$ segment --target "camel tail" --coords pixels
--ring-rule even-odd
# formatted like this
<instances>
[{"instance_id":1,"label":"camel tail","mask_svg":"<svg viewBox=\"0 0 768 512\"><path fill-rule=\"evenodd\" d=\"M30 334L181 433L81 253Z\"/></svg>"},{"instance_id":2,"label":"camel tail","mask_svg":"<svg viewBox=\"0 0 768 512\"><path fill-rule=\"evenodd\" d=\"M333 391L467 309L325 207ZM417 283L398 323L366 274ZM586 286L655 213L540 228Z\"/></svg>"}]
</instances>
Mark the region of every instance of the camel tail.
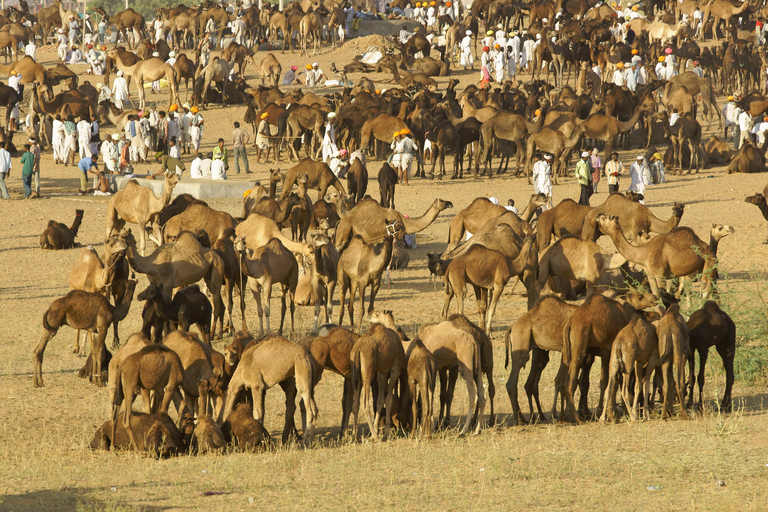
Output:
<instances>
[{"instance_id":1,"label":"camel tail","mask_svg":"<svg viewBox=\"0 0 768 512\"><path fill-rule=\"evenodd\" d=\"M54 248L49 239L47 235L48 235L47 230L41 234L40 241L40 245L41 249L46 250L50 250Z\"/></svg>"},{"instance_id":2,"label":"camel tail","mask_svg":"<svg viewBox=\"0 0 768 512\"><path fill-rule=\"evenodd\" d=\"M569 320L564 327L563 336L563 343L562 358L563 364L570 364L571 357L570 336L571 326Z\"/></svg>"},{"instance_id":3,"label":"camel tail","mask_svg":"<svg viewBox=\"0 0 768 512\"><path fill-rule=\"evenodd\" d=\"M49 309L43 314L42 323L44 328L48 331L56 331L57 329L50 325L49 321L48 320L48 315L50 312L50 306Z\"/></svg>"},{"instance_id":4,"label":"camel tail","mask_svg":"<svg viewBox=\"0 0 768 512\"><path fill-rule=\"evenodd\" d=\"M505 338L505 362L504 369L508 368L509 361L511 349L511 336L512 326L506 331Z\"/></svg>"}]
</instances>

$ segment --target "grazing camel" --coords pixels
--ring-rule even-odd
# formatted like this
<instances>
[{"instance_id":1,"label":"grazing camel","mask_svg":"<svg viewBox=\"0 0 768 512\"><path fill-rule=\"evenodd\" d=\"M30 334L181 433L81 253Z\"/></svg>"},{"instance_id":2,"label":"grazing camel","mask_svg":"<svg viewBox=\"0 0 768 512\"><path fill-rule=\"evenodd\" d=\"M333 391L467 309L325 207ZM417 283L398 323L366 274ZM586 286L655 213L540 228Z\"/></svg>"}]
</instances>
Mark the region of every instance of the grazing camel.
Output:
<instances>
[{"instance_id":1,"label":"grazing camel","mask_svg":"<svg viewBox=\"0 0 768 512\"><path fill-rule=\"evenodd\" d=\"M185 453L187 448L181 433L170 417L164 413L157 413L150 415L142 413L131 414L130 425L140 451L158 458L165 458ZM133 444L123 422L117 422L116 427L111 419L102 424L96 431L89 445L91 450L128 450L133 448Z\"/></svg>"},{"instance_id":2,"label":"grazing camel","mask_svg":"<svg viewBox=\"0 0 768 512\"><path fill-rule=\"evenodd\" d=\"M40 236L40 245L43 250L58 250L62 249L73 248L75 243L74 240L77 234L82 221L84 210L77 208L75 218L72 225L69 229L66 225L49 219L47 227Z\"/></svg>"},{"instance_id":3,"label":"grazing camel","mask_svg":"<svg viewBox=\"0 0 768 512\"><path fill-rule=\"evenodd\" d=\"M143 187L135 180L130 180L123 189L117 192L110 200L108 206L106 235L108 239L113 233L120 232L127 221L136 224L140 227L140 248L143 255L146 250L146 228L149 223L152 227L152 233L148 237L159 246L162 242L163 236L160 228L159 217L164 207L168 205L173 189L181 177L174 172L166 171L164 175L165 182L162 197L158 198L149 188Z\"/></svg>"},{"instance_id":4,"label":"grazing camel","mask_svg":"<svg viewBox=\"0 0 768 512\"><path fill-rule=\"evenodd\" d=\"M302 415L302 427L305 445L312 441L318 409L314 397L314 369L312 356L307 349L282 337L269 335L266 339L245 349L230 382L227 392L225 406L219 419L228 418L233 410L237 396L246 389L251 389L253 406L253 418L264 425L264 402L266 391L277 384L286 385L286 427L290 427L295 410L295 398L298 393L309 412L308 418ZM285 428L282 439L287 442L289 429Z\"/></svg>"},{"instance_id":5,"label":"grazing camel","mask_svg":"<svg viewBox=\"0 0 768 512\"><path fill-rule=\"evenodd\" d=\"M681 417L687 418L684 396L686 360L692 358L690 351L690 340L688 328L685 320L681 314L678 303L673 303L667 309L664 315L656 324L656 330L659 341L659 350L661 354L670 354L669 361L660 360L664 374L664 388L663 417L668 414L670 404L676 395L681 407ZM670 378L673 367L676 372L675 378ZM669 381L675 389L669 390Z\"/></svg>"},{"instance_id":6,"label":"grazing camel","mask_svg":"<svg viewBox=\"0 0 768 512\"><path fill-rule=\"evenodd\" d=\"M412 430L412 436L416 438L418 430L415 424L418 413L418 404L417 400L420 395L422 412L420 438L432 439L433 423L433 401L435 388L437 365L434 357L420 339L416 338L409 343L408 347L405 351L407 380L412 404L412 416L414 424Z\"/></svg>"},{"instance_id":7,"label":"grazing camel","mask_svg":"<svg viewBox=\"0 0 768 512\"><path fill-rule=\"evenodd\" d=\"M384 162L377 176L377 180L379 185L380 199L380 205L385 208L395 209L394 197L395 195L395 190L398 179L396 171L391 166L388 162Z\"/></svg>"},{"instance_id":8,"label":"grazing camel","mask_svg":"<svg viewBox=\"0 0 768 512\"><path fill-rule=\"evenodd\" d=\"M713 281L712 274L718 261L709 245L703 242L689 227L677 227L669 233L652 238L645 246L634 246L628 243L616 217L603 215L599 215L597 219L601 231L609 235L620 254L631 262L641 266L645 269L652 292L657 295L664 278L694 276L701 273L701 284L702 296L706 299L711 292Z\"/></svg>"},{"instance_id":9,"label":"grazing camel","mask_svg":"<svg viewBox=\"0 0 768 512\"><path fill-rule=\"evenodd\" d=\"M482 427L482 420L485 404L485 398L482 377L482 347L471 333L457 325L457 317L437 324L428 324L421 327L418 332L415 340L421 340L424 345L432 354L435 360L436 371L440 371L456 365L466 384L469 397L468 412L460 436L469 431L475 409L477 409L477 421L474 433L478 434Z\"/></svg>"},{"instance_id":10,"label":"grazing camel","mask_svg":"<svg viewBox=\"0 0 768 512\"><path fill-rule=\"evenodd\" d=\"M527 422L521 413L518 398L518 381L520 372L528 360L531 350L556 351L563 351L563 335L565 326L572 316L576 306L569 304L554 296L544 296L536 304L519 318L507 331L505 337L506 352L505 361L505 369L511 360L510 374L506 386L513 412L512 417L513 425ZM540 414L543 418L538 392L538 382L543 367L537 367L535 356L531 371L531 376L525 386L528 396L531 421L533 421L534 413L531 398L535 398ZM552 410L553 419L556 411L557 395Z\"/></svg>"},{"instance_id":11,"label":"grazing camel","mask_svg":"<svg viewBox=\"0 0 768 512\"><path fill-rule=\"evenodd\" d=\"M732 319L714 301L706 301L701 308L693 313L686 323L688 330L691 355L688 361L689 373L687 385L687 392L688 396L686 407L692 407L694 399L694 386L698 381L699 395L698 404L700 408L703 403L703 389L705 381L705 371L710 347L714 346L721 358L726 375L724 395L720 404L724 411L728 412L732 409L731 398L731 393L734 380L734 362L736 343L736 326ZM699 352L699 369L698 376L694 376L695 366L695 358L693 351Z\"/></svg>"},{"instance_id":12,"label":"grazing camel","mask_svg":"<svg viewBox=\"0 0 768 512\"><path fill-rule=\"evenodd\" d=\"M146 337L150 337L148 326L155 327L154 343L159 343L162 338L163 325L169 321L171 330L179 328L187 332L192 324L196 325L201 334L203 341L210 346L212 306L206 296L200 290L197 284L188 286L178 291L172 298L162 283L152 283L136 297L140 301L147 301L146 310L149 305L153 315L142 315L144 325L142 331Z\"/></svg>"},{"instance_id":13,"label":"grazing camel","mask_svg":"<svg viewBox=\"0 0 768 512\"><path fill-rule=\"evenodd\" d=\"M190 385L190 390L184 389L185 396L198 397L197 408L187 408L187 412L201 416L207 414L208 398L210 379L214 377L211 346L202 342L196 335L185 330L181 329L170 332L162 341L162 345L175 352L179 357L185 373L185 379ZM181 397L177 394L173 399L179 416L183 416L185 410L181 408ZM195 403L189 399L187 405L191 402Z\"/></svg>"},{"instance_id":14,"label":"grazing camel","mask_svg":"<svg viewBox=\"0 0 768 512\"><path fill-rule=\"evenodd\" d=\"M628 260L620 254L606 252L594 242L568 235L559 239L540 255L537 290L539 295L550 277L557 277L567 280L587 281L587 296L591 295L601 276L606 270L619 268Z\"/></svg>"},{"instance_id":15,"label":"grazing camel","mask_svg":"<svg viewBox=\"0 0 768 512\"><path fill-rule=\"evenodd\" d=\"M125 51L118 48L107 51L107 58L113 62L117 69L123 72L128 79L132 79L137 85L139 100L139 110L145 109L145 102L144 83L159 80L164 77L167 79L170 92L169 103L180 103L177 88L177 79L175 70L172 65L168 64L159 58L152 58L145 60L139 59L136 63L129 65L126 60Z\"/></svg>"},{"instance_id":16,"label":"grazing camel","mask_svg":"<svg viewBox=\"0 0 768 512\"><path fill-rule=\"evenodd\" d=\"M346 192L343 185L336 175L332 172L327 164L306 158L285 172L285 177L280 198L281 200L286 198L292 190L294 185L298 185L299 177L307 175L307 188L317 190L319 201L325 197L328 187L333 186L341 194L345 196Z\"/></svg>"},{"instance_id":17,"label":"grazing camel","mask_svg":"<svg viewBox=\"0 0 768 512\"><path fill-rule=\"evenodd\" d=\"M182 212L168 220L163 229L163 236L165 243L170 243L177 238L182 231L196 232L198 230L203 230L207 235L211 245L215 243L220 239L224 237L228 229L234 230L236 223L230 214L210 207L206 204L201 202L188 205Z\"/></svg>"},{"instance_id":18,"label":"grazing camel","mask_svg":"<svg viewBox=\"0 0 768 512\"><path fill-rule=\"evenodd\" d=\"M264 318L266 317L267 333L271 330L269 324L272 284L279 283L281 290L281 317L278 335L282 336L286 310L286 293L290 301L291 325L291 334L294 333L295 292L298 279L298 264L293 254L276 238L271 239L262 247L256 250L247 249L245 242L242 238L237 238L234 243L234 247L240 259L241 270L248 278L248 285L256 301L259 318L259 334L264 335ZM265 296L266 308L262 308L262 292Z\"/></svg>"},{"instance_id":19,"label":"grazing camel","mask_svg":"<svg viewBox=\"0 0 768 512\"><path fill-rule=\"evenodd\" d=\"M357 203L352 211L341 219L337 227L335 245L341 254L353 235L360 235L366 243L381 243L387 236L387 229L384 219L393 219L402 223L404 228L400 235L417 233L427 228L443 210L454 207L451 202L436 198L425 213L418 217L406 217L396 210L383 208L375 200L368 198Z\"/></svg>"},{"instance_id":20,"label":"grazing camel","mask_svg":"<svg viewBox=\"0 0 768 512\"><path fill-rule=\"evenodd\" d=\"M451 300L455 296L457 300L459 314L464 315L464 300L467 284L472 285L474 289L482 324L490 336L492 320L501 294L512 275L522 276L527 264L529 251L534 242L535 236L531 233L526 236L523 246L517 258L513 260L509 260L500 252L478 245L474 246L463 255L453 260L448 266L444 277L445 289L445 299L441 315L443 319L447 318ZM487 301L490 292L490 303Z\"/></svg>"},{"instance_id":21,"label":"grazing camel","mask_svg":"<svg viewBox=\"0 0 768 512\"><path fill-rule=\"evenodd\" d=\"M94 366L94 383L98 386L103 386L101 364L105 347L105 339L110 325L115 321L121 321L127 316L137 281L129 281L128 288L124 302L113 307L103 295L79 290L70 291L67 295L54 301L45 312L42 320L44 332L42 339L33 352L34 372L34 387L43 387L42 368L44 352L47 345L56 334L61 326L67 325L73 328L98 332L97 341L92 345L91 356Z\"/></svg>"},{"instance_id":22,"label":"grazing camel","mask_svg":"<svg viewBox=\"0 0 768 512\"><path fill-rule=\"evenodd\" d=\"M632 241L638 236L645 233L667 234L678 226L684 212L685 204L675 202L672 209L672 215L668 220L664 221L654 216L646 206L634 201L622 194L610 194L602 205L593 208L586 213L580 234L582 239L596 241L602 234L598 229L597 217L601 214L618 217L619 223L628 240Z\"/></svg>"},{"instance_id":23,"label":"grazing camel","mask_svg":"<svg viewBox=\"0 0 768 512\"><path fill-rule=\"evenodd\" d=\"M263 446L269 437L268 433L260 422L254 419L253 414L253 405L248 402L243 402L238 404L222 424L221 431L228 443L242 450L253 451Z\"/></svg>"},{"instance_id":24,"label":"grazing camel","mask_svg":"<svg viewBox=\"0 0 768 512\"><path fill-rule=\"evenodd\" d=\"M309 267L309 271L312 292L315 299L314 310L314 324L313 329L317 329L320 314L321 302L323 302L325 313L325 323L329 322L332 316L332 300L337 280L337 270L339 259L339 255L332 243L331 239L326 235L316 234L313 241L314 252L311 256L304 258L304 266Z\"/></svg>"},{"instance_id":25,"label":"grazing camel","mask_svg":"<svg viewBox=\"0 0 768 512\"><path fill-rule=\"evenodd\" d=\"M150 391L162 394L162 401L157 411L167 414L170 403L176 391L180 388L184 391L186 406L190 411L194 411L194 403L191 399L197 391L195 386L184 370L179 356L173 350L161 345L150 345L127 357L117 369L116 376L117 388L112 405L112 432L111 439L115 439L115 433L119 408L122 403L124 410L123 426L127 431L134 450L140 451L131 427L132 406L137 393L141 392L144 405L148 408L150 401Z\"/></svg>"},{"instance_id":26,"label":"grazing camel","mask_svg":"<svg viewBox=\"0 0 768 512\"><path fill-rule=\"evenodd\" d=\"M396 331L391 311L371 313L371 324L367 332L356 341L350 353L353 388L353 399L352 414L353 428L352 437L357 440L358 419L361 397L363 410L370 428L371 435L374 440L379 440L378 428L382 407L386 406L384 440L388 437L391 423L392 407L394 399L394 391L402 370L406 368L405 354L400 337ZM371 398L372 382L375 377L377 384L377 395L374 403Z\"/></svg>"},{"instance_id":27,"label":"grazing camel","mask_svg":"<svg viewBox=\"0 0 768 512\"><path fill-rule=\"evenodd\" d=\"M221 428L217 423L215 423L210 415L206 414L198 416L190 443L190 451L197 454L216 453L223 451L227 444L227 442Z\"/></svg>"},{"instance_id":28,"label":"grazing camel","mask_svg":"<svg viewBox=\"0 0 768 512\"><path fill-rule=\"evenodd\" d=\"M366 243L362 236L355 235L338 260L337 269L337 285L340 291L340 312L338 324L342 325L343 321L346 292L350 291L350 298L348 306L351 327L355 327L354 306L356 292L360 291L360 309L358 321L358 328L362 326L362 321L365 310L365 290L370 285L371 289L368 312L370 316L374 310L374 302L381 283L381 275L388 267L392 258L393 245L395 239L403 236L404 228L402 222L395 220L385 220L387 234L380 247Z\"/></svg>"}]
</instances>

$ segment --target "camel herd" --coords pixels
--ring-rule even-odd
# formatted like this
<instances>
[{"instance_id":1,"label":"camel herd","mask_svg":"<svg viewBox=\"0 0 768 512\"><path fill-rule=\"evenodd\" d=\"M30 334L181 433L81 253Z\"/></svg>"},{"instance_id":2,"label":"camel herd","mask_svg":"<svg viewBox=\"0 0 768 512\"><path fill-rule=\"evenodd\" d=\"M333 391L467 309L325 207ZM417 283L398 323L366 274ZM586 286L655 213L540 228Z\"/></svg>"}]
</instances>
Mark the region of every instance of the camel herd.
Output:
<instances>
[{"instance_id":1,"label":"camel herd","mask_svg":"<svg viewBox=\"0 0 768 512\"><path fill-rule=\"evenodd\" d=\"M458 36L447 37L438 60L422 31L381 59L380 68L391 72L395 86L382 92L366 77L350 88L326 95L277 87L282 68L273 53L260 64L263 86L248 88L244 73L254 49L234 43L205 67L184 56L171 65L161 58L116 47L107 51L107 73L118 70L137 82L139 110L145 108L144 82L167 79L171 103L179 103L179 82L192 79L196 104L210 103L209 88L217 87L221 103L245 102L247 123L266 117L276 155L295 163L284 172L272 168L267 186L255 182L237 218L185 193L171 199L181 176L167 171L161 196L132 180L109 200L103 253L84 247L70 274L70 293L52 302L43 315L43 337L34 351L34 386L43 386L43 351L63 325L71 328L88 332L92 350L80 375L109 388L106 422L94 434L92 448L141 450L157 455L267 446L270 434L263 428L265 391L279 384L286 396L283 441L300 437L307 445L313 441L318 411L314 392L326 369L344 378L340 437L358 438L360 405L372 439L388 438L393 426L429 439L435 427L449 427L453 388L460 373L470 400L459 434L479 433L485 424L494 424L493 320L511 280L523 282L528 310L507 327L504 342L510 373L506 384L514 424L526 422L518 403L519 373L532 360L525 388L532 420L544 417L537 389L553 351L561 354L551 415L564 421L611 420L619 413L615 396L621 388L622 413L632 420L650 417L659 390L663 417L693 407L696 382L701 403L708 349L716 347L727 375L722 407L730 410L736 333L733 321L717 304L717 245L735 230L732 226L713 224L708 242L681 223L686 206L675 202L667 219L655 217L636 193L614 193L594 208L566 199L552 206L544 194L533 194L520 215L481 196L453 215L444 252L429 254L428 271L443 281L445 293L440 322L421 325L409 336L396 322L397 312L376 309L375 299L391 268L408 263L405 237L423 231L461 199L435 198L423 215L410 217L395 209L397 171L383 161L377 177L379 201L368 195L369 176L365 158L355 159L343 182L318 156L325 123L334 123L338 146L377 156L393 142L393 133L408 128L419 142L430 141L431 171L420 162L417 177L443 178L446 153L454 153L452 178L464 178L464 156L475 178L505 173L514 150L518 175L530 176L535 153L553 154L553 181L566 176L572 152L589 140L609 154L619 146L629 147L636 127L646 150L668 139L664 161L673 172L693 171L727 153L728 172L753 172L765 168L764 148L748 142L736 152L717 137L704 144L698 106L709 120L722 120L714 92L738 86L714 64L705 78L685 69L686 61L704 57L688 27L664 14L637 26L634 44L612 40L613 15L585 4L580 21L569 8L556 34L543 18L554 19L555 5L550 2L504 13L497 4L478 0L467 17L451 26L449 33L505 21L510 29L527 15L530 35L543 34L534 54L530 83L479 84L457 91L458 80L451 79L443 92L434 78L449 75ZM66 111L120 124L124 114L111 104L98 105L92 86L23 58L0 68L0 72L18 71L25 83L36 84L31 99L32 111L50 115ZM342 16L334 3L305 0L266 17L254 5L247 14L290 47L293 31L299 31L302 51L321 42L321 28ZM594 61L606 77L633 54L653 63L666 46L676 46L681 74L662 83L649 65L649 82L632 91L600 80L590 64ZM197 10L161 8L165 27L179 51L198 35L208 14L231 20L217 5ZM51 220L39 240L42 250L73 248L84 213L78 210L72 227ZM121 342L117 327L128 315L135 296L142 303L142 329ZM596 355L602 358L600 397L596 411L588 410L589 374ZM707 29L717 38L718 20L730 19L720 0L706 4ZM107 19L119 29L143 33L144 21L126 11ZM314 307L312 331L297 334L294 318L296 304ZM686 320L677 303L694 289L707 301ZM759 59L735 28L724 50ZM741 101L755 116L768 108L768 100L756 92ZM463 311L468 289L473 289L479 311L476 324ZM245 319L247 289L256 303L259 331ZM543 62L554 62L557 87L540 77ZM767 190L748 198L768 219ZM270 318L274 284L280 296L280 319ZM72 90L53 94L55 79L69 79ZM757 85L747 70L737 85L745 90ZM242 325L236 330L232 315L238 299ZM440 386L437 419L432 408L438 375ZM609 252L596 242L605 235L617 250ZM296 398L301 412L301 437L295 424ZM668 115L675 108L682 116L670 127ZM105 343L110 326L115 334L111 352ZM135 274L144 274L149 285L139 289ZM242 77L227 80L235 62ZM694 352L699 353L699 374L694 376ZM724 57L708 50L710 58L724 64ZM132 407L140 392L142 413ZM570 86L570 68L576 72L575 88ZM343 73L364 65L354 61ZM212 347L227 336L230 344Z\"/></svg>"}]
</instances>

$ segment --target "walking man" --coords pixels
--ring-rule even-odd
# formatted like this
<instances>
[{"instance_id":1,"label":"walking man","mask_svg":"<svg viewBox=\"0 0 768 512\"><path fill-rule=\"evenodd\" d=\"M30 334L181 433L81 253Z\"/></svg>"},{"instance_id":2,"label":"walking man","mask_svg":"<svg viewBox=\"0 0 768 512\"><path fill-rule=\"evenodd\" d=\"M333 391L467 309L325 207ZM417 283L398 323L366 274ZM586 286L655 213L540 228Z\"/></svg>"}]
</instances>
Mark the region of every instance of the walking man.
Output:
<instances>
[{"instance_id":1,"label":"walking man","mask_svg":"<svg viewBox=\"0 0 768 512\"><path fill-rule=\"evenodd\" d=\"M250 173L248 159L245 146L250 140L250 135L244 130L240 128L240 122L234 122L233 141L233 146L234 168L236 174L239 174L239 161L241 157L244 163L245 173Z\"/></svg>"},{"instance_id":2,"label":"walking man","mask_svg":"<svg viewBox=\"0 0 768 512\"><path fill-rule=\"evenodd\" d=\"M623 164L619 161L617 152L613 152L611 155L611 160L606 163L605 173L608 181L609 195L619 191L619 179L623 172Z\"/></svg>"},{"instance_id":3,"label":"walking man","mask_svg":"<svg viewBox=\"0 0 768 512\"><path fill-rule=\"evenodd\" d=\"M0 146L0 195L2 199L6 200L10 199L5 182L8 175L12 166L11 157L10 153L5 148Z\"/></svg>"},{"instance_id":4,"label":"walking man","mask_svg":"<svg viewBox=\"0 0 768 512\"><path fill-rule=\"evenodd\" d=\"M589 152L583 151L581 154L581 158L576 165L576 174L580 187L580 195L578 203L585 206L590 206L589 199L592 193L592 187L591 170L589 164Z\"/></svg>"}]
</instances>

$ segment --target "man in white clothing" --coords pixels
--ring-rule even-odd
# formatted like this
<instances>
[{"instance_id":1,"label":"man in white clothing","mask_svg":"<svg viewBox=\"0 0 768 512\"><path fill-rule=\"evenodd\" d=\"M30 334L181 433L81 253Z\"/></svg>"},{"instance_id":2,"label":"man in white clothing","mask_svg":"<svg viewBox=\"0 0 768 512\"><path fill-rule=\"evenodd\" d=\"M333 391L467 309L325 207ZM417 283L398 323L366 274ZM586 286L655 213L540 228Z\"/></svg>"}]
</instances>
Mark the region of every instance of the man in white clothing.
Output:
<instances>
[{"instance_id":1,"label":"man in white clothing","mask_svg":"<svg viewBox=\"0 0 768 512\"><path fill-rule=\"evenodd\" d=\"M498 44L494 47L493 58L493 65L495 74L494 79L500 85L504 80L506 64L507 59L504 51L502 47Z\"/></svg>"},{"instance_id":2,"label":"man in white clothing","mask_svg":"<svg viewBox=\"0 0 768 512\"><path fill-rule=\"evenodd\" d=\"M64 151L64 141L65 137L64 124L61 119L61 115L57 114L52 122L52 137L51 144L53 151L54 164L59 164L64 162L66 158Z\"/></svg>"},{"instance_id":3,"label":"man in white clothing","mask_svg":"<svg viewBox=\"0 0 768 512\"><path fill-rule=\"evenodd\" d=\"M623 87L625 85L625 81L623 71L624 63L620 62L616 64L616 68L614 72L612 80L615 86L619 87Z\"/></svg>"},{"instance_id":4,"label":"man in white clothing","mask_svg":"<svg viewBox=\"0 0 768 512\"><path fill-rule=\"evenodd\" d=\"M739 114L738 121L740 132L739 142L737 148L740 149L743 145L745 143L751 142L751 138L750 136L752 128L752 117L750 113L744 110Z\"/></svg>"},{"instance_id":5,"label":"man in white clothing","mask_svg":"<svg viewBox=\"0 0 768 512\"><path fill-rule=\"evenodd\" d=\"M724 138L727 143L728 140L728 135L730 126L737 130L738 113L737 112L738 108L733 95L728 96L726 105L723 107L722 112L724 120Z\"/></svg>"},{"instance_id":6,"label":"man in white clothing","mask_svg":"<svg viewBox=\"0 0 768 512\"><path fill-rule=\"evenodd\" d=\"M193 178L198 179L203 177L202 172L201 163L202 165L202 159L199 152L197 152L193 160L190 165L190 177Z\"/></svg>"},{"instance_id":7,"label":"man in white clothing","mask_svg":"<svg viewBox=\"0 0 768 512\"><path fill-rule=\"evenodd\" d=\"M96 86L97 91L99 92L98 99L99 104L105 101L112 101L112 92L109 87L99 82Z\"/></svg>"},{"instance_id":8,"label":"man in white clothing","mask_svg":"<svg viewBox=\"0 0 768 512\"><path fill-rule=\"evenodd\" d=\"M650 183L650 170L648 166L645 162L645 158L641 155L637 155L636 162L632 164L629 170L631 181L628 191L635 192L644 195L645 192L646 180ZM644 205L644 199L639 202Z\"/></svg>"},{"instance_id":9,"label":"man in white clothing","mask_svg":"<svg viewBox=\"0 0 768 512\"><path fill-rule=\"evenodd\" d=\"M78 138L79 154L81 159L92 156L90 145L91 133L91 123L86 117L82 117L76 126Z\"/></svg>"},{"instance_id":10,"label":"man in white clothing","mask_svg":"<svg viewBox=\"0 0 768 512\"><path fill-rule=\"evenodd\" d=\"M191 124L193 116L190 110L190 106L187 102L182 105L183 112L184 111L180 118L180 130L179 149L184 153L189 153L191 139L190 132Z\"/></svg>"},{"instance_id":11,"label":"man in white clothing","mask_svg":"<svg viewBox=\"0 0 768 512\"><path fill-rule=\"evenodd\" d=\"M336 117L336 112L330 112L327 116L327 121L323 138L322 147L322 158L323 162L328 163L334 154L338 152L335 139L335 128L333 124Z\"/></svg>"},{"instance_id":12,"label":"man in white clothing","mask_svg":"<svg viewBox=\"0 0 768 512\"><path fill-rule=\"evenodd\" d=\"M465 69L473 69L472 41L472 30L466 30L465 35L460 44L461 53L460 60L460 65Z\"/></svg>"},{"instance_id":13,"label":"man in white clothing","mask_svg":"<svg viewBox=\"0 0 768 512\"><path fill-rule=\"evenodd\" d=\"M236 19L232 24L232 32L235 42L241 45L245 45L245 37L246 25L241 15L238 15Z\"/></svg>"},{"instance_id":14,"label":"man in white clothing","mask_svg":"<svg viewBox=\"0 0 768 512\"><path fill-rule=\"evenodd\" d=\"M126 102L130 96L127 82L123 75L123 72L119 70L113 84L114 101L115 105L118 109L124 109L124 102Z\"/></svg>"},{"instance_id":15,"label":"man in white clothing","mask_svg":"<svg viewBox=\"0 0 768 512\"><path fill-rule=\"evenodd\" d=\"M36 45L33 37L33 39L25 46L25 54L33 59L35 59L36 51Z\"/></svg>"},{"instance_id":16,"label":"man in white clothing","mask_svg":"<svg viewBox=\"0 0 768 512\"><path fill-rule=\"evenodd\" d=\"M538 152L536 155L537 160L532 169L532 176L535 193L539 193L543 194L548 198L548 202L552 201L553 190L551 180L551 167L552 155L546 153L543 158Z\"/></svg>"}]
</instances>

